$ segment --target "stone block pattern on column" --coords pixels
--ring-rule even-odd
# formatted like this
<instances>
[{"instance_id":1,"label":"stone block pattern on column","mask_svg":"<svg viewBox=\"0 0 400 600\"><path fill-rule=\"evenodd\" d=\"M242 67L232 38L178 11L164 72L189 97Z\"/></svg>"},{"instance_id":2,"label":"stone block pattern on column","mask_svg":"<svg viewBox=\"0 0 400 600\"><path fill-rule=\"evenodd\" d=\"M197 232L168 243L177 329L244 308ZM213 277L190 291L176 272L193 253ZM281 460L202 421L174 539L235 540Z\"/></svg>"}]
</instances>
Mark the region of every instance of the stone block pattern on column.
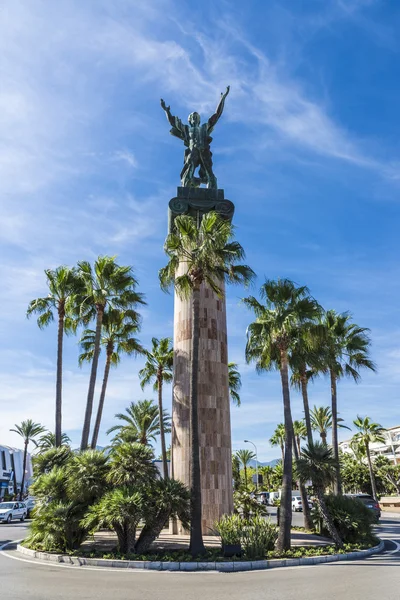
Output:
<instances>
[{"instance_id":1,"label":"stone block pattern on column","mask_svg":"<svg viewBox=\"0 0 400 600\"><path fill-rule=\"evenodd\" d=\"M232 465L230 403L228 380L228 372L226 306L225 299L219 299L209 287L203 284L200 297L199 398L199 426L202 493L202 526L204 534L209 534L214 522L224 514L230 514L233 510ZM174 378L172 448L173 476L189 486L190 439L189 434L189 390L191 331L191 300L182 300L175 294L174 317Z\"/></svg>"}]
</instances>

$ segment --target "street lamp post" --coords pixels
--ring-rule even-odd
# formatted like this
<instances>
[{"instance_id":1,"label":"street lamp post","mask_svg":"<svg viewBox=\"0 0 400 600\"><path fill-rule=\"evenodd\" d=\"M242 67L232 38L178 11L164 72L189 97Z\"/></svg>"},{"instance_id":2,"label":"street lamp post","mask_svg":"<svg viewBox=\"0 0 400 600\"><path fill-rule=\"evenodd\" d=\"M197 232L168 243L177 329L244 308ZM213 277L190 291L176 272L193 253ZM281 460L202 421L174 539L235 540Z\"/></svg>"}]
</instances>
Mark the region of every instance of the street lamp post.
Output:
<instances>
[{"instance_id":1,"label":"street lamp post","mask_svg":"<svg viewBox=\"0 0 400 600\"><path fill-rule=\"evenodd\" d=\"M244 443L249 443L253 445L255 449L256 461L256 492L258 492L258 457L257 448L253 441L248 440L244 440Z\"/></svg>"}]
</instances>

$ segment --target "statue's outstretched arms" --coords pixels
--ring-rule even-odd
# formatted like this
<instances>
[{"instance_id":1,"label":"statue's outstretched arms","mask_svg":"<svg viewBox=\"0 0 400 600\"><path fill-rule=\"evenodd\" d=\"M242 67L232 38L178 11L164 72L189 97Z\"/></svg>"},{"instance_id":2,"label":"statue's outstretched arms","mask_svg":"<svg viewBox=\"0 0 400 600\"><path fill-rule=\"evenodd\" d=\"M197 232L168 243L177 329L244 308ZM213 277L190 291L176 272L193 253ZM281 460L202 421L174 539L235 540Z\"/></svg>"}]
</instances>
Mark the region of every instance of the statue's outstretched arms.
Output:
<instances>
[{"instance_id":1,"label":"statue's outstretched arms","mask_svg":"<svg viewBox=\"0 0 400 600\"><path fill-rule=\"evenodd\" d=\"M214 127L221 116L223 112L225 101L226 98L229 93L230 89L230 86L227 86L226 91L222 93L221 94L220 100L218 105L214 114L209 118L208 123L209 132L211 132Z\"/></svg>"}]
</instances>

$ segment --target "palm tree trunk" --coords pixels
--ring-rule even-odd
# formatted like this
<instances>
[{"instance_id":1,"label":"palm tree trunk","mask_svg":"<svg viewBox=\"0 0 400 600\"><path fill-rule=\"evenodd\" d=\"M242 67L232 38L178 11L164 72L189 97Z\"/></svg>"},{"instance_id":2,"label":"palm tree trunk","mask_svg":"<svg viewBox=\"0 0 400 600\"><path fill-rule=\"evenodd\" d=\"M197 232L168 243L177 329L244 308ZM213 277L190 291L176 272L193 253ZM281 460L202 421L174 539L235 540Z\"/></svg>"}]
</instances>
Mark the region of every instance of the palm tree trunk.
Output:
<instances>
[{"instance_id":1,"label":"palm tree trunk","mask_svg":"<svg viewBox=\"0 0 400 600\"><path fill-rule=\"evenodd\" d=\"M245 482L245 486L246 492L248 488L247 483L247 466L248 465L244 464L244 474Z\"/></svg>"},{"instance_id":2,"label":"palm tree trunk","mask_svg":"<svg viewBox=\"0 0 400 600\"><path fill-rule=\"evenodd\" d=\"M305 419L307 434L308 443L309 445L313 443L313 440L311 422L309 405L308 396L308 383L306 375L305 369L302 369L300 376L302 397L303 399L303 403Z\"/></svg>"},{"instance_id":3,"label":"palm tree trunk","mask_svg":"<svg viewBox=\"0 0 400 600\"><path fill-rule=\"evenodd\" d=\"M311 518L310 509L308 501L306 489L304 484L299 479L298 483L302 502L304 522L304 527L307 531L311 531L313 528L313 524ZM293 449L296 461L299 460L299 455L300 453L297 447L295 441L293 444Z\"/></svg>"},{"instance_id":4,"label":"palm tree trunk","mask_svg":"<svg viewBox=\"0 0 400 600\"><path fill-rule=\"evenodd\" d=\"M365 445L366 449L366 453L369 470L371 485L372 491L372 495L375 500L377 500L378 494L377 495L377 490L375 476L373 470L371 458L370 453L369 445L367 442Z\"/></svg>"},{"instance_id":5,"label":"palm tree trunk","mask_svg":"<svg viewBox=\"0 0 400 600\"><path fill-rule=\"evenodd\" d=\"M105 398L108 381L109 374L111 363L113 348L108 350L106 360L105 366L102 386L96 418L92 439L91 446L92 449L96 449L100 427Z\"/></svg>"},{"instance_id":6,"label":"palm tree trunk","mask_svg":"<svg viewBox=\"0 0 400 600\"><path fill-rule=\"evenodd\" d=\"M280 369L284 409L285 443L285 448L283 470L282 492L280 506L280 515L279 534L277 542L277 549L279 553L290 549L291 541L292 507L292 459L293 429L290 402L289 380L288 373L288 362L286 350L281 350L281 365Z\"/></svg>"},{"instance_id":7,"label":"palm tree trunk","mask_svg":"<svg viewBox=\"0 0 400 600\"><path fill-rule=\"evenodd\" d=\"M25 479L26 466L27 458L27 453L29 440L25 440L24 445L23 465L21 487L19 498L21 502L23 498Z\"/></svg>"},{"instance_id":8,"label":"palm tree trunk","mask_svg":"<svg viewBox=\"0 0 400 600\"><path fill-rule=\"evenodd\" d=\"M320 432L320 436L323 444L326 446L327 444L327 437L326 432Z\"/></svg>"},{"instance_id":9,"label":"palm tree trunk","mask_svg":"<svg viewBox=\"0 0 400 600\"><path fill-rule=\"evenodd\" d=\"M191 504L190 543L189 552L195 557L205 553L205 549L202 534L202 513L200 455L199 438L198 405L198 381L199 359L200 325L200 287L196 286L193 290L192 295L192 325L191 348L190 398L190 443L191 453L190 470Z\"/></svg>"},{"instance_id":10,"label":"palm tree trunk","mask_svg":"<svg viewBox=\"0 0 400 600\"><path fill-rule=\"evenodd\" d=\"M281 445L282 464L283 467L285 456L285 447L283 443Z\"/></svg>"},{"instance_id":11,"label":"palm tree trunk","mask_svg":"<svg viewBox=\"0 0 400 600\"><path fill-rule=\"evenodd\" d=\"M162 455L163 469L164 479L168 479L168 467L166 445L165 440L165 436L163 416L162 385L163 387L162 372L159 366L159 371L157 376L158 384L158 401L159 411L160 431L161 447Z\"/></svg>"},{"instance_id":12,"label":"palm tree trunk","mask_svg":"<svg viewBox=\"0 0 400 600\"><path fill-rule=\"evenodd\" d=\"M334 493L337 495L342 495L342 490L339 457L338 435L337 406L337 381L336 376L332 370L330 371L331 391L332 413L332 443L333 453L336 463L335 469L334 488Z\"/></svg>"},{"instance_id":13,"label":"palm tree trunk","mask_svg":"<svg viewBox=\"0 0 400 600\"><path fill-rule=\"evenodd\" d=\"M160 512L154 520L152 520L150 524L144 526L140 534L135 546L135 552L138 554L143 554L147 552L154 540L158 538L162 530L168 519L171 511L167 509Z\"/></svg>"},{"instance_id":14,"label":"palm tree trunk","mask_svg":"<svg viewBox=\"0 0 400 600\"><path fill-rule=\"evenodd\" d=\"M58 309L58 331L57 354L57 363L56 386L56 396L55 419L55 443L56 447L60 447L62 442L62 371L63 349L64 322L65 312L64 306L62 303Z\"/></svg>"},{"instance_id":15,"label":"palm tree trunk","mask_svg":"<svg viewBox=\"0 0 400 600\"><path fill-rule=\"evenodd\" d=\"M83 451L87 449L89 437L93 404L99 356L100 352L101 332L104 310L104 306L97 306L97 316L95 338L93 357L91 369L90 379L86 405L85 415L81 441L80 451Z\"/></svg>"},{"instance_id":16,"label":"palm tree trunk","mask_svg":"<svg viewBox=\"0 0 400 600\"><path fill-rule=\"evenodd\" d=\"M341 548L343 547L343 543L335 526L330 515L325 503L323 491L320 488L316 489L316 494L321 514L322 514L323 520L333 541L334 541L336 547Z\"/></svg>"}]
</instances>

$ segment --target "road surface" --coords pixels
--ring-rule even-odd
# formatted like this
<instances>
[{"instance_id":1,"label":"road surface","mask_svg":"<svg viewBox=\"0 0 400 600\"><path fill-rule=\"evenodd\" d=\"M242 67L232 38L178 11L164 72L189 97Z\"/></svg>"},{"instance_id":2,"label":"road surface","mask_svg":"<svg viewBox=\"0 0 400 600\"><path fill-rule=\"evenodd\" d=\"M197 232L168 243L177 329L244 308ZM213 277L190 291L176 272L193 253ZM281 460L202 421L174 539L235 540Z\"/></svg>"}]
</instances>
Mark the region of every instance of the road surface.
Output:
<instances>
[{"instance_id":1,"label":"road surface","mask_svg":"<svg viewBox=\"0 0 400 600\"><path fill-rule=\"evenodd\" d=\"M103 570L98 568L58 566L29 561L22 557L12 547L0 552L0 567L1 597L10 600L213 600L322 600L353 600L357 598L364 600L398 600L400 585L400 520L382 519L378 535L393 542L386 541L386 553L362 561L330 563L307 567L282 568L266 571L226 574L213 572L203 573L161 573L149 571ZM16 523L9 526L0 525L0 546L8 541L23 538L27 528L25 524Z\"/></svg>"}]
</instances>

